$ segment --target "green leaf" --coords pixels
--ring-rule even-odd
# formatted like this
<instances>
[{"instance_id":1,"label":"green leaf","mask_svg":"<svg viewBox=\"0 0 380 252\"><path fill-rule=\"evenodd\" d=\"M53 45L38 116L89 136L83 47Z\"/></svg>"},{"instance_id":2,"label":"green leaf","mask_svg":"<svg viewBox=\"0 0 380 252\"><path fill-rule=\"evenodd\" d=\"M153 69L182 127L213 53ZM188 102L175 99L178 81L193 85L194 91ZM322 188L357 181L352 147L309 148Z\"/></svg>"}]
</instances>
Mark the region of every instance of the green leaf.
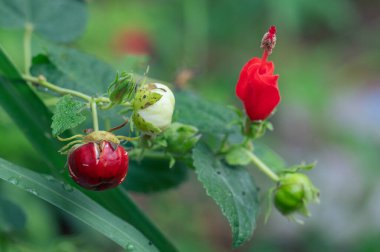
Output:
<instances>
[{"instance_id":1,"label":"green leaf","mask_svg":"<svg viewBox=\"0 0 380 252\"><path fill-rule=\"evenodd\" d=\"M208 195L214 199L228 220L232 229L233 239L233 246L236 247L241 245L251 237L256 224L256 217L259 211L258 198L258 191L250 175L244 167L231 167L225 164L212 153L208 147L203 144L198 144L194 150L193 155L195 170L199 180L203 185Z\"/></svg>"},{"instance_id":2,"label":"green leaf","mask_svg":"<svg viewBox=\"0 0 380 252\"><path fill-rule=\"evenodd\" d=\"M85 110L86 104L75 99L70 95L65 95L58 101L56 105L56 109L52 118L52 123L51 127L53 132L53 135L56 136L64 132L65 130L73 128L77 126L86 120L86 118L82 112L84 108Z\"/></svg>"},{"instance_id":3,"label":"green leaf","mask_svg":"<svg viewBox=\"0 0 380 252\"><path fill-rule=\"evenodd\" d=\"M238 119L237 118L236 114L225 106L220 104L210 102L202 99L198 96L192 93L186 92L177 92L176 95L176 108L174 116L174 120L185 124L189 124L194 126L198 128L201 133L216 134L226 134L238 130L233 124L233 121Z\"/></svg>"},{"instance_id":4,"label":"green leaf","mask_svg":"<svg viewBox=\"0 0 380 252\"><path fill-rule=\"evenodd\" d=\"M242 146L234 146L236 147L232 147L227 153L225 157L228 164L231 165L240 165L244 166L249 164L251 161L250 155L248 150Z\"/></svg>"},{"instance_id":5,"label":"green leaf","mask_svg":"<svg viewBox=\"0 0 380 252\"><path fill-rule=\"evenodd\" d=\"M120 245L124 248L133 246L138 251L158 251L141 233L132 226L106 210L85 195L68 184L57 180L49 175L44 177L39 174L15 165L0 158L0 178L7 181L40 198L50 203L63 210L92 227Z\"/></svg>"},{"instance_id":6,"label":"green leaf","mask_svg":"<svg viewBox=\"0 0 380 252\"><path fill-rule=\"evenodd\" d=\"M235 112L223 105L207 101L198 96L193 93L187 92L178 92L175 94L176 98L176 106L173 118L174 121L192 125L198 128L202 136L202 139L214 152L220 149L227 135L229 135L231 139L239 139L238 142L242 139L239 128L235 122L239 119Z\"/></svg>"},{"instance_id":7,"label":"green leaf","mask_svg":"<svg viewBox=\"0 0 380 252\"><path fill-rule=\"evenodd\" d=\"M172 168L169 168L170 158L164 159L153 159L147 157L140 162L134 161L130 161L129 172L127 177L123 185L126 189L131 191L147 193L160 191L175 187L181 184L187 177L187 169L184 165L177 161Z\"/></svg>"},{"instance_id":8,"label":"green leaf","mask_svg":"<svg viewBox=\"0 0 380 252\"><path fill-rule=\"evenodd\" d=\"M51 113L42 102L35 93L22 78L19 72L4 52L0 46L0 104L27 137L33 144L37 151L43 153L42 157L52 171L57 171L57 166L53 164L61 163L63 168L66 158L58 154L57 150L61 148L62 144L52 138L50 126L51 124Z\"/></svg>"},{"instance_id":9,"label":"green leaf","mask_svg":"<svg viewBox=\"0 0 380 252\"><path fill-rule=\"evenodd\" d=\"M74 0L4 0L0 0L0 26L8 28L18 28L23 29L28 24L32 25L35 32L51 40L58 42L69 42L75 39L82 34L85 28L87 18L86 7L84 1Z\"/></svg>"},{"instance_id":10,"label":"green leaf","mask_svg":"<svg viewBox=\"0 0 380 252\"><path fill-rule=\"evenodd\" d=\"M0 44L0 75L6 77L10 79L20 79L21 77L21 75L17 69L6 54Z\"/></svg>"},{"instance_id":11,"label":"green leaf","mask_svg":"<svg viewBox=\"0 0 380 252\"><path fill-rule=\"evenodd\" d=\"M26 217L24 211L16 204L11 201L8 200L3 198L0 198L0 235L2 231L7 233L22 230L25 226L26 221Z\"/></svg>"},{"instance_id":12,"label":"green leaf","mask_svg":"<svg viewBox=\"0 0 380 252\"><path fill-rule=\"evenodd\" d=\"M33 64L31 69L31 73L36 76L41 75L45 76L48 81L59 86L75 90L91 95L99 95L107 93L108 85L114 81L115 72L113 68L107 64L90 55L82 53L74 49L50 45L46 47L46 55L39 55L33 58Z\"/></svg>"},{"instance_id":13,"label":"green leaf","mask_svg":"<svg viewBox=\"0 0 380 252\"><path fill-rule=\"evenodd\" d=\"M118 216L121 216L134 226L140 230L160 251L171 252L178 252L178 250L172 245L168 239L149 219L139 208L128 195L126 191L123 187L119 186L116 190L108 190L100 192L91 191L87 191L87 194L100 203L112 212L118 214Z\"/></svg>"}]
</instances>

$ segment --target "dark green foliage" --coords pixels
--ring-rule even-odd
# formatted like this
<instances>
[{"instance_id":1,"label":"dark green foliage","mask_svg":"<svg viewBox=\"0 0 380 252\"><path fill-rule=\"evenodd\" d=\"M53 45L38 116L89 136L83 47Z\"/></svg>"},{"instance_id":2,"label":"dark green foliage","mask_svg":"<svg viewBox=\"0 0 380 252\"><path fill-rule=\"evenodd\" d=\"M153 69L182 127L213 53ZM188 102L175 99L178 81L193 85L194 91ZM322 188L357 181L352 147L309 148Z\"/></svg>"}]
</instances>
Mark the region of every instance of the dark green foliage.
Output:
<instances>
[{"instance_id":1,"label":"dark green foliage","mask_svg":"<svg viewBox=\"0 0 380 252\"><path fill-rule=\"evenodd\" d=\"M40 55L33 59L33 64L31 69L31 73L36 76L41 75L45 76L47 80L62 87L76 90L91 95L101 95L106 93L108 86L114 79L115 70L107 64L99 60L94 57L70 48L49 45L45 48L46 52L45 57Z\"/></svg>"},{"instance_id":2,"label":"dark green foliage","mask_svg":"<svg viewBox=\"0 0 380 252\"><path fill-rule=\"evenodd\" d=\"M24 29L27 24L33 27L33 31L51 40L58 42L69 42L79 37L84 32L87 16L85 5L83 1L73 0L0 0L0 26L8 28L13 28Z\"/></svg>"},{"instance_id":3,"label":"dark green foliage","mask_svg":"<svg viewBox=\"0 0 380 252\"><path fill-rule=\"evenodd\" d=\"M0 198L0 237L2 232L9 233L22 230L24 227L26 222L26 218L25 214L21 208L21 207L17 205L8 199Z\"/></svg>"},{"instance_id":4,"label":"dark green foliage","mask_svg":"<svg viewBox=\"0 0 380 252\"><path fill-rule=\"evenodd\" d=\"M228 220L232 229L233 239L233 247L239 246L251 238L254 229L256 224L256 217L259 211L258 196L258 190L247 170L242 167L233 167L229 166L212 153L206 145L202 144L198 144L193 153L194 164L198 179L203 185L208 195L217 203Z\"/></svg>"},{"instance_id":5,"label":"dark green foliage","mask_svg":"<svg viewBox=\"0 0 380 252\"><path fill-rule=\"evenodd\" d=\"M129 172L127 178L123 185L127 190L138 192L147 193L152 192L156 192L168 189L173 188L181 184L187 177L188 168L179 162L176 162L175 167L169 168L170 158L157 159L153 159L148 157L140 161L130 161Z\"/></svg>"}]
</instances>

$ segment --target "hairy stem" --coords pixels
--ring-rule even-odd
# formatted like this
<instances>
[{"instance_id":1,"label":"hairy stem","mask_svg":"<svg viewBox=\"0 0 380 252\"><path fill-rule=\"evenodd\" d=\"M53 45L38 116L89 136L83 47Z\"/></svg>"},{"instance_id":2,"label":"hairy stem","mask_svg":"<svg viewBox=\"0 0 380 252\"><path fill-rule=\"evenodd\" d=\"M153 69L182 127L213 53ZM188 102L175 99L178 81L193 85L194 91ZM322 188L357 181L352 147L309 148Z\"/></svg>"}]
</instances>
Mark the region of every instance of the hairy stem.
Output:
<instances>
[{"instance_id":1,"label":"hairy stem","mask_svg":"<svg viewBox=\"0 0 380 252\"><path fill-rule=\"evenodd\" d=\"M99 102L106 103L110 103L111 102L109 98L105 97L97 97L93 99L98 103Z\"/></svg>"},{"instance_id":2,"label":"hairy stem","mask_svg":"<svg viewBox=\"0 0 380 252\"><path fill-rule=\"evenodd\" d=\"M58 136L57 137L58 140L62 142L66 141L70 141L77 138L81 138L85 137L81 134L77 134L77 135L72 136L68 138L62 138Z\"/></svg>"},{"instance_id":3,"label":"hairy stem","mask_svg":"<svg viewBox=\"0 0 380 252\"><path fill-rule=\"evenodd\" d=\"M252 162L253 163L264 173L269 177L276 182L279 181L279 178L277 174L275 173L264 163L254 154L250 152L249 153L250 157Z\"/></svg>"},{"instance_id":4,"label":"hairy stem","mask_svg":"<svg viewBox=\"0 0 380 252\"><path fill-rule=\"evenodd\" d=\"M130 151L129 152L129 157L134 160L139 160L141 157L142 156L149 159L168 160L170 159L170 156L164 152L154 151L144 149L142 155L141 153L141 149L139 150L134 149Z\"/></svg>"},{"instance_id":5,"label":"hairy stem","mask_svg":"<svg viewBox=\"0 0 380 252\"><path fill-rule=\"evenodd\" d=\"M116 137L120 140L122 140L130 142L140 140L140 137L130 137L122 136L118 136Z\"/></svg>"},{"instance_id":6,"label":"hairy stem","mask_svg":"<svg viewBox=\"0 0 380 252\"><path fill-rule=\"evenodd\" d=\"M25 26L23 42L24 56L24 72L25 74L29 74L31 72L29 72L31 64L31 42L33 30L33 25L29 23L26 23Z\"/></svg>"},{"instance_id":7,"label":"hairy stem","mask_svg":"<svg viewBox=\"0 0 380 252\"><path fill-rule=\"evenodd\" d=\"M81 92L70 89L60 87L55 84L51 83L48 81L42 76L37 77L33 76L32 76L28 73L24 75L23 74L23 79L30 82L35 83L49 89L50 90L62 95L70 94L71 95L82 99L88 102L92 102L93 101L96 103L108 103L110 104L102 107L99 107L100 109L105 108L106 110L108 106L112 105L111 107L113 106L109 98L107 97L92 97ZM125 102L121 104L119 104L119 105L127 107L131 107L132 106L130 102Z\"/></svg>"},{"instance_id":8,"label":"hairy stem","mask_svg":"<svg viewBox=\"0 0 380 252\"><path fill-rule=\"evenodd\" d=\"M36 77L28 75L24 75L23 78L25 80L34 83L38 84L55 92L63 95L69 94L76 97L80 98L89 102L91 102L93 98L87 95L77 91L60 87L47 81L46 79L41 76L42 77Z\"/></svg>"},{"instance_id":9,"label":"hairy stem","mask_svg":"<svg viewBox=\"0 0 380 252\"><path fill-rule=\"evenodd\" d=\"M94 131L99 131L99 125L97 111L97 107L96 102L94 98L92 98L90 104L91 104L91 108L93 123L93 127Z\"/></svg>"}]
</instances>

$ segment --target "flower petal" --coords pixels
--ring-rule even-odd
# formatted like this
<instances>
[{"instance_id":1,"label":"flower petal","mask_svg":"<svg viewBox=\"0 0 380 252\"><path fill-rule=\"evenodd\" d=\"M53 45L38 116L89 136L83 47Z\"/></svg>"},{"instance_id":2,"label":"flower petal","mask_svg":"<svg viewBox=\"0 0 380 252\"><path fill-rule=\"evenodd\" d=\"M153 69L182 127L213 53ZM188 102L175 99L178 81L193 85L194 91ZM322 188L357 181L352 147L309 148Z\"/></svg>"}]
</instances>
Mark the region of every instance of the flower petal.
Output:
<instances>
[{"instance_id":1,"label":"flower petal","mask_svg":"<svg viewBox=\"0 0 380 252\"><path fill-rule=\"evenodd\" d=\"M279 103L281 98L280 97L278 86L272 85L261 84L259 85L250 86L249 93L245 100L244 99L244 104L247 114L251 120L265 120L272 112Z\"/></svg>"}]
</instances>

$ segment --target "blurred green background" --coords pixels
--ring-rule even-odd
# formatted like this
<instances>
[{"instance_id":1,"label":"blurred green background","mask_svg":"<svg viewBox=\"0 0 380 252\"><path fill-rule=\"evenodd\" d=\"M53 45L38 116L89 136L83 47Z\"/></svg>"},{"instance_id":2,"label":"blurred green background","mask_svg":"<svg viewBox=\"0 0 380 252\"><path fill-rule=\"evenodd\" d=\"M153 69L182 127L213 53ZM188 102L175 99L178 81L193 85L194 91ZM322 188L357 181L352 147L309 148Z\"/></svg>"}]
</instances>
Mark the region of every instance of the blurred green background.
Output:
<instances>
[{"instance_id":1,"label":"blurred green background","mask_svg":"<svg viewBox=\"0 0 380 252\"><path fill-rule=\"evenodd\" d=\"M262 36L270 25L276 25L278 30L277 45L269 59L275 62L276 73L280 74L279 84L283 100L275 116L271 118L276 130L265 137L265 142L292 164L301 161L318 161L318 166L309 174L321 193L321 204L312 206L313 216L302 226L290 222L275 212L265 226L261 219L252 241L236 251L380 251L380 171L379 166L380 136L380 2L365 0L319 0L269 0L265 1L249 0L232 1L226 0L88 0L89 18L86 33L73 45L106 61L119 69L143 73L149 64L149 76L195 90L205 97L216 102L241 106L235 95L235 84L242 65L253 56L261 56L260 43ZM208 198L193 175L177 189L151 195L133 195L139 204L182 251L231 251L231 234L227 223L212 200ZM2 197L20 206L26 215L26 227L12 232L10 251L122 251L118 246L81 223L42 201L1 182L0 187ZM0 156L27 167L44 165L25 138L0 107ZM22 68L22 32L1 29L0 41L18 65ZM254 172L257 183L265 190L270 183L267 179Z\"/></svg>"}]
</instances>

